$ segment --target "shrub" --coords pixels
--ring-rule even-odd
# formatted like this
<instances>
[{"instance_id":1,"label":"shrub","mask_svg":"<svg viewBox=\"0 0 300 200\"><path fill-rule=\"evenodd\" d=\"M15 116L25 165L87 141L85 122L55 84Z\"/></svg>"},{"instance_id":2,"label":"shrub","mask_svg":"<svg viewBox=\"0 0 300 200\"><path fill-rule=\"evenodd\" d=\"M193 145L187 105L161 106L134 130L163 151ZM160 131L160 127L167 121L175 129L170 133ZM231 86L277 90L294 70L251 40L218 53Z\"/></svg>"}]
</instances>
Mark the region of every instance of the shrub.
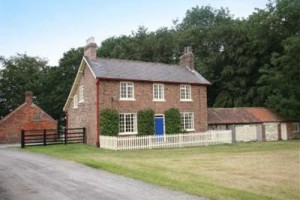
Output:
<instances>
[{"instance_id":1,"label":"shrub","mask_svg":"<svg viewBox=\"0 0 300 200\"><path fill-rule=\"evenodd\" d=\"M110 109L104 109L100 111L100 131L101 135L112 136L117 136L119 132L119 114L116 110Z\"/></svg>"},{"instance_id":2,"label":"shrub","mask_svg":"<svg viewBox=\"0 0 300 200\"><path fill-rule=\"evenodd\" d=\"M181 132L181 122L180 111L176 108L172 108L166 111L165 112L165 120L166 134L177 134Z\"/></svg>"},{"instance_id":3,"label":"shrub","mask_svg":"<svg viewBox=\"0 0 300 200\"><path fill-rule=\"evenodd\" d=\"M138 135L153 135L154 133L154 111L151 109L143 109L138 112Z\"/></svg>"}]
</instances>

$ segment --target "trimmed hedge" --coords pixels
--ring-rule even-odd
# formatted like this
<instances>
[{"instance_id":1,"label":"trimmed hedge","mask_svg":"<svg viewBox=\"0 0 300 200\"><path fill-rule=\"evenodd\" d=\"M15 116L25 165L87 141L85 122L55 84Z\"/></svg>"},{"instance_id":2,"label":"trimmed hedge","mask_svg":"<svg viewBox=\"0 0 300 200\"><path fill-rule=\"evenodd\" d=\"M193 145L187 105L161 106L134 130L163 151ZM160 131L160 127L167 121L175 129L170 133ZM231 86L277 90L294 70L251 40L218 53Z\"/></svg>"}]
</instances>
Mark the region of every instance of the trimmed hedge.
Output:
<instances>
[{"instance_id":1,"label":"trimmed hedge","mask_svg":"<svg viewBox=\"0 0 300 200\"><path fill-rule=\"evenodd\" d=\"M168 109L170 110L165 111L165 120L166 134L177 134L181 132L181 118L179 109L175 108Z\"/></svg>"},{"instance_id":2,"label":"trimmed hedge","mask_svg":"<svg viewBox=\"0 0 300 200\"><path fill-rule=\"evenodd\" d=\"M138 112L138 135L153 135L154 133L154 111L151 109L143 109Z\"/></svg>"},{"instance_id":3,"label":"trimmed hedge","mask_svg":"<svg viewBox=\"0 0 300 200\"><path fill-rule=\"evenodd\" d=\"M117 136L119 132L119 114L116 110L110 109L104 109L100 111L100 131L101 135L112 136Z\"/></svg>"}]
</instances>

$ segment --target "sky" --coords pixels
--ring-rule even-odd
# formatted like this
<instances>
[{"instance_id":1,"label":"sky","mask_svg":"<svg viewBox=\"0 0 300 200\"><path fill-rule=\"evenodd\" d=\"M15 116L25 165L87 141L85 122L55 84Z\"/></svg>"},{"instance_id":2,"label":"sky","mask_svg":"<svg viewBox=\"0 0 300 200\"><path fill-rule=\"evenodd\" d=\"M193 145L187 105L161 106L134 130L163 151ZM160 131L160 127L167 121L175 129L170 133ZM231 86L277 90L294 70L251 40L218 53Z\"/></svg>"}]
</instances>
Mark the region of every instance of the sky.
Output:
<instances>
[{"instance_id":1,"label":"sky","mask_svg":"<svg viewBox=\"0 0 300 200\"><path fill-rule=\"evenodd\" d=\"M214 8L228 8L235 18L246 18L258 8L264 9L269 0L166 0L0 0L0 56L7 58L14 56L18 53L25 53L31 56L37 56L48 60L48 64L52 66L58 65L58 62L65 52L72 48L83 47L86 43L86 39L92 36L96 38L96 42L99 46L103 40L113 36L128 35L137 30L139 26L145 26L150 31L154 31L161 27L171 27L174 19L181 21L184 17L187 10L197 6L211 6Z\"/></svg>"}]
</instances>

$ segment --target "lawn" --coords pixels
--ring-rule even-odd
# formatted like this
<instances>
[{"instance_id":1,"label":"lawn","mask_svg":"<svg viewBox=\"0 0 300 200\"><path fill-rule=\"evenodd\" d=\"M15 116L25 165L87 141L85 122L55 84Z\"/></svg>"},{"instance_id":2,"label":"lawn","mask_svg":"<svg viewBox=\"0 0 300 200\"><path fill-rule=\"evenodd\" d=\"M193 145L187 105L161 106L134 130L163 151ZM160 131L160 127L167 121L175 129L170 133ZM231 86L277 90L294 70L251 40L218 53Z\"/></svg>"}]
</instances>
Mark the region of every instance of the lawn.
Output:
<instances>
[{"instance_id":1,"label":"lawn","mask_svg":"<svg viewBox=\"0 0 300 200\"><path fill-rule=\"evenodd\" d=\"M90 146L81 144L75 145L60 145L41 147L26 147L25 149L32 152L36 152L67 159L87 165L91 167L102 169L115 173L174 189L201 196L203 196L213 199L300 199L300 141L282 141L278 142L256 143L243 143L228 145L221 145L205 147L176 149L146 150L117 152L100 149Z\"/></svg>"}]
</instances>

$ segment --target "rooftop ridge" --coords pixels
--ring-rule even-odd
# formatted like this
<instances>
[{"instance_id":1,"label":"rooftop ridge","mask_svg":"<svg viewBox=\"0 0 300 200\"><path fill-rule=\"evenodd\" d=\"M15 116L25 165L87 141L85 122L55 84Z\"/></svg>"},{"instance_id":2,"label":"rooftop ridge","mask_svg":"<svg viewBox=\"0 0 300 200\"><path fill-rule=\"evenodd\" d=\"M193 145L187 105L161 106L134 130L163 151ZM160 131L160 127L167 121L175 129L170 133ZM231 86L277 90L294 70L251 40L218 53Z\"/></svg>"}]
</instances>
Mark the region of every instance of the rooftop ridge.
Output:
<instances>
[{"instance_id":1,"label":"rooftop ridge","mask_svg":"<svg viewBox=\"0 0 300 200\"><path fill-rule=\"evenodd\" d=\"M109 58L101 57L97 57L97 61L101 61L101 59L108 60L115 60L129 62L142 63L153 64L164 65L173 66L180 67L184 67L186 66L182 66L178 64L160 63L162 62L150 62L138 60L121 59L117 58ZM96 61L91 61L94 62Z\"/></svg>"}]
</instances>

